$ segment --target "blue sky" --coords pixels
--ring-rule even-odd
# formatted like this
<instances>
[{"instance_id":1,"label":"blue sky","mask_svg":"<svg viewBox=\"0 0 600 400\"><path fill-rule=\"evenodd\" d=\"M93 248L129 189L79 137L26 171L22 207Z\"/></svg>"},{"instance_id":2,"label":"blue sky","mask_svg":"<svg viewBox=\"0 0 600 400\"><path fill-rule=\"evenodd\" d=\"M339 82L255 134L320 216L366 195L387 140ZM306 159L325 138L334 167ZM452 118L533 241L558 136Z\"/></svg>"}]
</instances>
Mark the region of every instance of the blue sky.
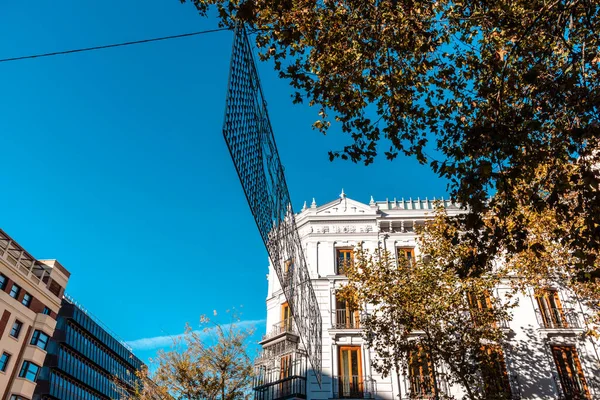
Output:
<instances>
[{"instance_id":1,"label":"blue sky","mask_svg":"<svg viewBox=\"0 0 600 400\"><path fill-rule=\"evenodd\" d=\"M129 341L181 334L186 322L196 325L201 315L236 307L244 321L258 321L258 330L264 330L267 257L221 134L232 34L226 31L195 37L105 50L0 64L0 150L2 165L0 226L37 258L57 258L72 274L67 291L121 337ZM351 139L333 130L326 137L310 128L318 110L291 103L289 88L266 63L259 66L271 119L295 209L315 197L319 205L336 198L343 187L348 196L367 203L371 194L377 199L444 195L446 184L411 159L400 158L390 163L382 158L369 167L342 161L329 162L326 151L340 148ZM200 18L192 5L173 0L83 2L79 1L29 2L7 0L0 3L0 59L217 28L217 20ZM136 354L145 360L156 352L155 347L138 343Z\"/></svg>"}]
</instances>

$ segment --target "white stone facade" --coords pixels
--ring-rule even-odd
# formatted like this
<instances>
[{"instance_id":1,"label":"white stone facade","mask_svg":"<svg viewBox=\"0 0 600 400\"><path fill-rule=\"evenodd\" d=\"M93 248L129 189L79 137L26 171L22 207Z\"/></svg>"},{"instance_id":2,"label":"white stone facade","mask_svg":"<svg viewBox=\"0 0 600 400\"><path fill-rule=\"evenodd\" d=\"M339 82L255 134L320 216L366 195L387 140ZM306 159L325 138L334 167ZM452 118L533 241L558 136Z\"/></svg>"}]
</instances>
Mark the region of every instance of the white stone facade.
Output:
<instances>
[{"instance_id":1,"label":"white stone facade","mask_svg":"<svg viewBox=\"0 0 600 400\"><path fill-rule=\"evenodd\" d=\"M320 207L314 202L295 216L312 282L320 308L323 322L322 363L323 384L319 386L314 375L309 371L305 394L297 386L304 383L296 381L290 391L283 378L295 374L304 374L304 368L310 368L298 353L288 360L281 360L287 353L284 348L289 344L292 349L298 341L293 328L283 330L285 316L282 310L285 299L276 275L271 267L268 274L267 319L268 332L262 343L265 350L264 359L271 358L266 369L272 369L257 382L265 389L255 397L259 400L271 400L287 398L327 399L350 398L409 399L410 379L400 371L384 378L376 373L370 364L374 352L364 346L359 327L344 309L336 312L335 290L347 279L336 271L338 250L351 249L360 243L369 251L381 246L395 254L399 248L413 248L415 255L419 254L413 227L433 216L434 200L415 200L371 201L366 204L349 199L342 193L341 197ZM580 338L584 327L581 304L564 291L558 290L557 294L561 309L558 324L547 318L554 309L542 311L532 292L522 296L509 324L508 340L502 344L507 373L510 379L513 398L536 399L581 398L568 396L568 389L562 381L552 350L552 346L563 346L554 350L576 351L589 398L600 399L600 350L597 342ZM358 389L347 392L348 387L344 387L343 368L347 368L345 375L360 374ZM438 377L439 389L459 398L463 395L458 387L445 387L442 370ZM442 200L450 215L462 212L455 206ZM502 296L509 288L498 287L494 296ZM289 365L290 361L299 367L291 371ZM270 351L277 342L280 346L278 351ZM560 324L561 318L570 322Z\"/></svg>"}]
</instances>

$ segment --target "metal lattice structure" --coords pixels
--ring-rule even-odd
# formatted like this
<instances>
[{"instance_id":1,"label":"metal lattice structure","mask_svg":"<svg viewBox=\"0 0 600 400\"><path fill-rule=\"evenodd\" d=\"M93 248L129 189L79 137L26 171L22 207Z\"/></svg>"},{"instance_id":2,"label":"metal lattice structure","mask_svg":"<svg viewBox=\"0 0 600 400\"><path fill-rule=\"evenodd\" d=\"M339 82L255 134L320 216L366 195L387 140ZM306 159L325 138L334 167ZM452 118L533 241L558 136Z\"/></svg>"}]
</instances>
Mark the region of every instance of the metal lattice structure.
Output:
<instances>
[{"instance_id":1,"label":"metal lattice structure","mask_svg":"<svg viewBox=\"0 0 600 400\"><path fill-rule=\"evenodd\" d=\"M267 250L273 267L279 279L312 368L320 386L321 380L321 356L322 320L316 296L312 286L296 225L283 168L278 153L250 43L243 26L239 26L235 31L230 70L223 133L259 231Z\"/></svg>"}]
</instances>

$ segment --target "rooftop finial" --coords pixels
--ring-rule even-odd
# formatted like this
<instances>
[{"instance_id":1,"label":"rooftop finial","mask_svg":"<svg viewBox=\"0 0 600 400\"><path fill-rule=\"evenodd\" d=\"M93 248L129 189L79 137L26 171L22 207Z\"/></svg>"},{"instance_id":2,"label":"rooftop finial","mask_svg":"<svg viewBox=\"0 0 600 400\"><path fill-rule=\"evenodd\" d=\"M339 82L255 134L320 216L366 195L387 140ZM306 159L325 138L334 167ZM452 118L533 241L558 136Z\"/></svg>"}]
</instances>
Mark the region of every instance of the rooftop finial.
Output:
<instances>
[{"instance_id":1,"label":"rooftop finial","mask_svg":"<svg viewBox=\"0 0 600 400\"><path fill-rule=\"evenodd\" d=\"M311 208L316 208L317 206L315 199L315 198L312 199Z\"/></svg>"},{"instance_id":2,"label":"rooftop finial","mask_svg":"<svg viewBox=\"0 0 600 400\"><path fill-rule=\"evenodd\" d=\"M344 190L343 187L340 195L340 199L341 197L342 199L346 197L346 193L345 195Z\"/></svg>"}]
</instances>

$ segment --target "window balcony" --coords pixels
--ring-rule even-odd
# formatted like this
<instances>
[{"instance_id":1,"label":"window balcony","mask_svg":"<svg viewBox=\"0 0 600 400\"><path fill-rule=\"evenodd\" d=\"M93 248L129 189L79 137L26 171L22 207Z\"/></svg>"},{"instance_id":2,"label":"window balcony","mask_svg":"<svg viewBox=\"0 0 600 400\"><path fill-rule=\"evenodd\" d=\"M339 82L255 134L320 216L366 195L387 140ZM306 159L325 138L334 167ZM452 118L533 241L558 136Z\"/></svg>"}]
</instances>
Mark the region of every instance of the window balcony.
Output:
<instances>
[{"instance_id":1,"label":"window balcony","mask_svg":"<svg viewBox=\"0 0 600 400\"><path fill-rule=\"evenodd\" d=\"M409 395L406 397L402 397L402 400L422 400L435 399L449 394L449 385L445 374L441 373L435 373L435 383L434 385L433 375L428 374L416 375L411 375L407 381L404 382L409 384L405 389Z\"/></svg>"},{"instance_id":2,"label":"window balcony","mask_svg":"<svg viewBox=\"0 0 600 400\"><path fill-rule=\"evenodd\" d=\"M333 327L335 329L361 329L359 312L354 310L346 309L335 309L334 312L335 318L334 316Z\"/></svg>"},{"instance_id":3,"label":"window balcony","mask_svg":"<svg viewBox=\"0 0 600 400\"><path fill-rule=\"evenodd\" d=\"M374 399L376 394L375 381L370 377L366 377L355 375L351 375L349 376L340 376L332 378L333 384L333 399Z\"/></svg>"},{"instance_id":4,"label":"window balcony","mask_svg":"<svg viewBox=\"0 0 600 400\"><path fill-rule=\"evenodd\" d=\"M536 317L538 322L543 329L582 329L583 326L578 314L574 309L568 308L547 308L539 309L536 309Z\"/></svg>"},{"instance_id":5,"label":"window balcony","mask_svg":"<svg viewBox=\"0 0 600 400\"><path fill-rule=\"evenodd\" d=\"M282 337L288 335L292 335L298 338L298 333L295 327L293 322L293 318L287 318L283 320L272 325L271 329L264 335L259 343L263 345L277 338Z\"/></svg>"},{"instance_id":6,"label":"window balcony","mask_svg":"<svg viewBox=\"0 0 600 400\"><path fill-rule=\"evenodd\" d=\"M510 329L509 320L500 318L493 319L492 315L494 310L487 309L472 309L468 311L473 322L475 326L484 326L483 321L491 322L493 326L502 329Z\"/></svg>"},{"instance_id":7,"label":"window balcony","mask_svg":"<svg viewBox=\"0 0 600 400\"><path fill-rule=\"evenodd\" d=\"M306 378L302 376L293 376L282 379L262 385L254 387L254 400L272 400L295 399L306 399Z\"/></svg>"}]
</instances>

